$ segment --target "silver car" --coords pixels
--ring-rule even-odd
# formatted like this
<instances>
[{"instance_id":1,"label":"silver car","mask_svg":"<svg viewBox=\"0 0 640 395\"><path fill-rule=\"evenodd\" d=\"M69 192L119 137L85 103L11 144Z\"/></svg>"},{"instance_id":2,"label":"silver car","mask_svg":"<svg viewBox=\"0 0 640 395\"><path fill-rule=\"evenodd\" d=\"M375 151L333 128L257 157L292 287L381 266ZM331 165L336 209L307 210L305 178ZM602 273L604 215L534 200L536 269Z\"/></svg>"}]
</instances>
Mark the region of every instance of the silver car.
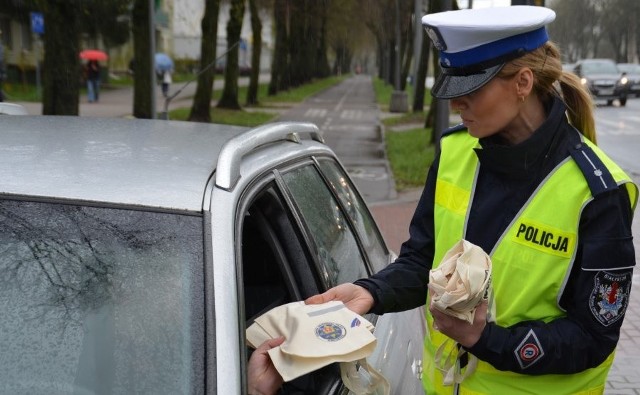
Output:
<instances>
[{"instance_id":1,"label":"silver car","mask_svg":"<svg viewBox=\"0 0 640 395\"><path fill-rule=\"evenodd\" d=\"M1 394L246 394L245 368L249 353L243 333L256 317L277 305L304 299L337 284L358 279L383 268L392 258L363 200L331 149L325 145L315 124L277 123L252 129L220 125L168 121L36 116L5 116L0 118L0 385ZM424 320L420 309L402 313L366 317L376 324L377 349L368 361L390 380L393 394L422 394L420 379ZM285 384L281 393L347 394L335 364Z\"/></svg>"}]
</instances>

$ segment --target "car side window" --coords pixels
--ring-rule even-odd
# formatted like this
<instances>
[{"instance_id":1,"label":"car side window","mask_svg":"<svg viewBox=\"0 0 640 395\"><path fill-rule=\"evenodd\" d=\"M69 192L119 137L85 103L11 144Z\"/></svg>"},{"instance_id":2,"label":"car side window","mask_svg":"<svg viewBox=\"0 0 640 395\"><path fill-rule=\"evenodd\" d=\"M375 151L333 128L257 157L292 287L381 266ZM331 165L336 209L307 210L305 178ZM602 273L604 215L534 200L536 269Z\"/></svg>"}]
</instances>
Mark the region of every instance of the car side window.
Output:
<instances>
[{"instance_id":1,"label":"car side window","mask_svg":"<svg viewBox=\"0 0 640 395\"><path fill-rule=\"evenodd\" d=\"M245 315L248 328L256 318L276 306L295 301L302 300L321 291L309 246L305 244L297 221L275 183L268 184L255 194L242 216L241 266L242 264ZM333 364L284 384L279 394L336 394L340 386L340 374L337 365ZM247 355L252 355L250 348Z\"/></svg>"},{"instance_id":2,"label":"car side window","mask_svg":"<svg viewBox=\"0 0 640 395\"><path fill-rule=\"evenodd\" d=\"M282 174L282 178L288 189L298 210L303 218L307 229L308 237L314 240L316 260L319 264L320 275L326 287L330 287L346 282L351 282L359 278L367 276L366 266L355 237L341 208L318 171L314 166L305 166L294 169Z\"/></svg>"},{"instance_id":3,"label":"car side window","mask_svg":"<svg viewBox=\"0 0 640 395\"><path fill-rule=\"evenodd\" d=\"M319 163L321 170L328 180L331 187L340 200L356 231L360 237L364 251L366 252L375 273L385 267L388 263L388 251L384 243L373 218L361 196L357 193L356 189L349 178L336 162L328 160L320 160Z\"/></svg>"}]
</instances>

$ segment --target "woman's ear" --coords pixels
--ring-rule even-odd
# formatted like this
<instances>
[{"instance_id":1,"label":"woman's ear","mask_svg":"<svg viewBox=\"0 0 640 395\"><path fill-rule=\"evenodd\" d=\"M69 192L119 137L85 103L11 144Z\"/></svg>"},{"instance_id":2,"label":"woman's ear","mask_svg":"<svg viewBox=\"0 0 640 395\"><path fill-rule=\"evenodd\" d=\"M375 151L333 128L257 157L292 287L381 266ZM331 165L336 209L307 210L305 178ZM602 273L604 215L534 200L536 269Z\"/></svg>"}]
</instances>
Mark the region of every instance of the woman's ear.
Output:
<instances>
[{"instance_id":1,"label":"woman's ear","mask_svg":"<svg viewBox=\"0 0 640 395\"><path fill-rule=\"evenodd\" d=\"M519 70L515 77L515 80L517 88L517 95L520 97L524 97L528 96L531 92L533 88L534 77L531 69L527 67L523 67L523 68Z\"/></svg>"}]
</instances>

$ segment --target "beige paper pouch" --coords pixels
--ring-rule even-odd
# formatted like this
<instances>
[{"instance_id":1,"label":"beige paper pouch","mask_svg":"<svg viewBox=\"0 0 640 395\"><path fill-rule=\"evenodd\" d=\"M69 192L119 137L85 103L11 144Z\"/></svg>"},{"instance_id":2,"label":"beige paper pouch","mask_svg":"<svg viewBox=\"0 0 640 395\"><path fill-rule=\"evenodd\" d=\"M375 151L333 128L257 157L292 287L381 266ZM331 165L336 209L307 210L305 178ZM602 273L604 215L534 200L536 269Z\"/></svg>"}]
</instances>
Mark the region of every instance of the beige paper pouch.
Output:
<instances>
[{"instance_id":1,"label":"beige paper pouch","mask_svg":"<svg viewBox=\"0 0 640 395\"><path fill-rule=\"evenodd\" d=\"M432 292L431 299L433 306L441 312L466 321L472 325L477 306L484 300L489 298L491 293L491 259L481 248L465 240L459 240L445 255L441 263L437 268L430 271L428 287ZM443 372L445 385L462 382L465 378L473 373L477 364L477 358L469 353L468 364L463 373L460 366L460 358L466 351L458 346L456 342L449 340L440 345L436 351L435 358L436 366Z\"/></svg>"},{"instance_id":2,"label":"beige paper pouch","mask_svg":"<svg viewBox=\"0 0 640 395\"><path fill-rule=\"evenodd\" d=\"M306 305L302 302L295 302L277 307L257 318L247 330L247 338L249 343L256 346L269 338L285 336L286 340L283 344L270 350L269 353L274 365L285 381L289 381L335 362L341 362L341 370L347 369L346 364L350 364L349 370L352 371L359 360L361 369L366 372L366 376L374 378L374 386L381 388L388 387L388 381L366 363L366 357L372 353L376 345L376 339L372 333L374 326L368 320L346 308L342 302L333 301L318 305ZM345 385L358 395L368 393L360 391L364 388L371 388L371 382L364 386L356 376L350 375Z\"/></svg>"}]
</instances>

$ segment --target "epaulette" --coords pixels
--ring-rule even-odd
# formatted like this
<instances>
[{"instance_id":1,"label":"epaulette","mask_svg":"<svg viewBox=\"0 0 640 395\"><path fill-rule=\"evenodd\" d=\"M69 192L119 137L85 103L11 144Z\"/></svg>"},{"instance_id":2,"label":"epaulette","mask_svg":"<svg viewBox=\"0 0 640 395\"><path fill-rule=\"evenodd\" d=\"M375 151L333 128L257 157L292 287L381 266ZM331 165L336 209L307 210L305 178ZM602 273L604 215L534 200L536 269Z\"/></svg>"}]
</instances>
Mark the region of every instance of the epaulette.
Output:
<instances>
[{"instance_id":1,"label":"epaulette","mask_svg":"<svg viewBox=\"0 0 640 395\"><path fill-rule=\"evenodd\" d=\"M467 130L466 126L462 123L460 123L443 131L441 134L441 138L453 133L454 133L461 131L465 131Z\"/></svg>"},{"instance_id":2,"label":"epaulette","mask_svg":"<svg viewBox=\"0 0 640 395\"><path fill-rule=\"evenodd\" d=\"M573 139L569 148L570 154L582 172L587 182L593 197L595 197L601 194L618 188L617 184L610 172L604 164L591 148L591 147L581 140Z\"/></svg>"}]
</instances>

